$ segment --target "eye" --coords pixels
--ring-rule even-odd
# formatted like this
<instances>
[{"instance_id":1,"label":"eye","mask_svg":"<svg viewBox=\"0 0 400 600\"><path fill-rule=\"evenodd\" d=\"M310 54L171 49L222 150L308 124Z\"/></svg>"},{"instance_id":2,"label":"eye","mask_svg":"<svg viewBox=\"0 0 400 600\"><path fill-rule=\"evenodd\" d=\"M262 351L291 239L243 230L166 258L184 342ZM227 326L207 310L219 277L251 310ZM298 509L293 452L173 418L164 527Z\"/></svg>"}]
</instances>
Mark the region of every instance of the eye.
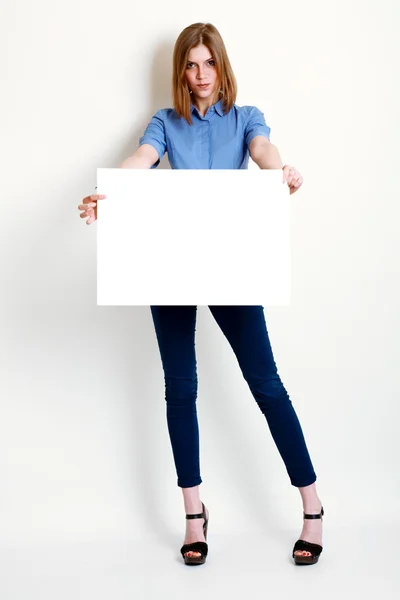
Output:
<instances>
[{"instance_id":1,"label":"eye","mask_svg":"<svg viewBox=\"0 0 400 600\"><path fill-rule=\"evenodd\" d=\"M213 63L212 67L213 66L215 66L215 61L212 59L207 62L209 63ZM189 62L187 65L187 68L190 68L194 63Z\"/></svg>"}]
</instances>

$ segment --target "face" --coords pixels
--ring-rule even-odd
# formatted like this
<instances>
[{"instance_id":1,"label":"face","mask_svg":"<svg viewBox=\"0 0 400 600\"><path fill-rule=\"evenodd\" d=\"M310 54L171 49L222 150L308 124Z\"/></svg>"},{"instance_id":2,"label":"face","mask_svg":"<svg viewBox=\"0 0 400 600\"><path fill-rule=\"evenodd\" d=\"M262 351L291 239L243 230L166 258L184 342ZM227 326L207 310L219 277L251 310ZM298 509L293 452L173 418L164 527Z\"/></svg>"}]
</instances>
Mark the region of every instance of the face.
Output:
<instances>
[{"instance_id":1,"label":"face","mask_svg":"<svg viewBox=\"0 0 400 600\"><path fill-rule=\"evenodd\" d=\"M217 68L209 49L203 44L191 49L188 58L185 75L189 87L193 92L191 96L193 100L198 99L202 101L216 97L218 98L219 88ZM210 84L205 88L197 87L202 83Z\"/></svg>"}]
</instances>

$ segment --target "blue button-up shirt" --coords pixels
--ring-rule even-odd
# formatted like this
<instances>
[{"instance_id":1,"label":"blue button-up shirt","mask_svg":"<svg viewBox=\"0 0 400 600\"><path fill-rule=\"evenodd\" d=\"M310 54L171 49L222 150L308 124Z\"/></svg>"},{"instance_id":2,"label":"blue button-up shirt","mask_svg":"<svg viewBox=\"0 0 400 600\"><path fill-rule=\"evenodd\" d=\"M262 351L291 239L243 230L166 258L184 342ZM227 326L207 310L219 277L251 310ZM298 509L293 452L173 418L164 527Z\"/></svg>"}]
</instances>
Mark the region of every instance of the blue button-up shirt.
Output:
<instances>
[{"instance_id":1,"label":"blue button-up shirt","mask_svg":"<svg viewBox=\"0 0 400 600\"><path fill-rule=\"evenodd\" d=\"M157 151L160 157L151 168L156 168L159 164L162 157L167 152L171 169L248 169L250 143L254 136L261 135L270 139L270 128L265 122L264 115L256 106L244 106L240 107L234 104L229 112L225 116L222 110L222 99L207 109L205 116L201 115L195 106L191 103L191 114L194 125L189 125L183 117L179 117L173 108L164 108L157 111L153 116L139 140L139 147L143 144L151 144Z\"/></svg>"}]
</instances>

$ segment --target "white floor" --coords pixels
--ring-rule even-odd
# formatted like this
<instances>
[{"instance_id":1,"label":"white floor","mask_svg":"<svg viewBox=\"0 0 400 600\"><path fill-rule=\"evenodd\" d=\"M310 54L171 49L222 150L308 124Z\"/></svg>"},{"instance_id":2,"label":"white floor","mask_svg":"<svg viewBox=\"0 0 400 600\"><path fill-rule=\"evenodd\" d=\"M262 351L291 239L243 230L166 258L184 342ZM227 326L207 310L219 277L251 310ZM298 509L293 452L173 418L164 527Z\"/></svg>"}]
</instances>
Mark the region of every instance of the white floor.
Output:
<instances>
[{"instance_id":1,"label":"white floor","mask_svg":"<svg viewBox=\"0 0 400 600\"><path fill-rule=\"evenodd\" d=\"M299 567L294 564L291 553L295 538L292 532L274 529L270 534L264 533L241 536L215 534L210 527L208 538L209 556L205 565L193 567L184 565L179 549L182 544L181 536L154 536L140 542L127 540L96 543L57 544L26 547L0 547L0 600L140 600L225 598L234 599L282 598L286 600L303 598L367 600L380 596L385 600L400 599L400 571L397 552L400 526L386 522L377 515L375 523L356 528L344 525L336 531L324 530L324 549L317 564Z\"/></svg>"}]
</instances>

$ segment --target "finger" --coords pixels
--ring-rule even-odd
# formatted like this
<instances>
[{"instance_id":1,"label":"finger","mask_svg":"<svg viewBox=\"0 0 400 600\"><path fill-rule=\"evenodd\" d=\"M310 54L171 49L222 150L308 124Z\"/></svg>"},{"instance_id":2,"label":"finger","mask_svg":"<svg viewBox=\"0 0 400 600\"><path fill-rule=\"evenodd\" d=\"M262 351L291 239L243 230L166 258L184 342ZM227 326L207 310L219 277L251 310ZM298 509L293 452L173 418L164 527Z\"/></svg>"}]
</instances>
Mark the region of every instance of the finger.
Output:
<instances>
[{"instance_id":1,"label":"finger","mask_svg":"<svg viewBox=\"0 0 400 600\"><path fill-rule=\"evenodd\" d=\"M282 168L283 172L283 183L287 182L288 174L289 176L290 166L288 165L286 165Z\"/></svg>"},{"instance_id":2,"label":"finger","mask_svg":"<svg viewBox=\"0 0 400 600\"><path fill-rule=\"evenodd\" d=\"M85 218L90 216L94 214L94 209L92 208L88 208L88 209L81 213L80 216L81 218Z\"/></svg>"},{"instance_id":3,"label":"finger","mask_svg":"<svg viewBox=\"0 0 400 600\"><path fill-rule=\"evenodd\" d=\"M89 208L93 208L96 207L96 203L85 203L87 204L82 204L78 206L78 209L81 210L85 210Z\"/></svg>"},{"instance_id":4,"label":"finger","mask_svg":"<svg viewBox=\"0 0 400 600\"><path fill-rule=\"evenodd\" d=\"M84 198L83 197L82 203L87 203L91 201L97 201L98 199L102 199L106 197L106 195L93 194Z\"/></svg>"}]
</instances>

